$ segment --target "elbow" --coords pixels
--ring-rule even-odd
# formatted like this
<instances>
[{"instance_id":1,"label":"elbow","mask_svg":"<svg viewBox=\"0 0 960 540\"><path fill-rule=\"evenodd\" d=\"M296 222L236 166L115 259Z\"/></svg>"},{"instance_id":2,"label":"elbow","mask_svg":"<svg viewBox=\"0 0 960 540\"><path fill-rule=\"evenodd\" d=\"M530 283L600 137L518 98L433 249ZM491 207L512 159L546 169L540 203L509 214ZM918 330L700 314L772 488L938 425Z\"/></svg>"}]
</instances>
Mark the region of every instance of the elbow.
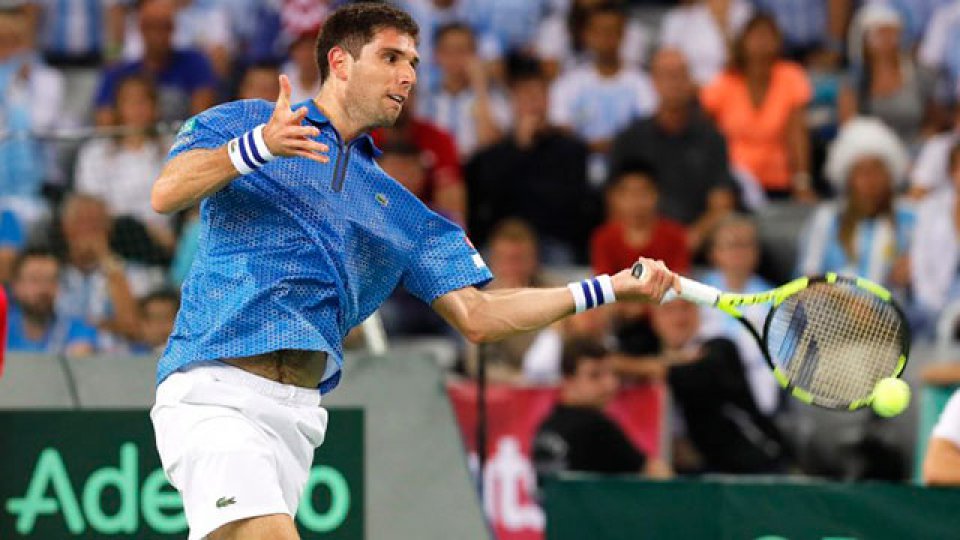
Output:
<instances>
[{"instance_id":1,"label":"elbow","mask_svg":"<svg viewBox=\"0 0 960 540\"><path fill-rule=\"evenodd\" d=\"M152 209L156 212L162 214L168 214L177 210L168 188L166 187L167 183L162 175L156 182L151 190L150 201Z\"/></svg>"},{"instance_id":2,"label":"elbow","mask_svg":"<svg viewBox=\"0 0 960 540\"><path fill-rule=\"evenodd\" d=\"M483 326L471 321L469 321L460 328L461 332L466 339L471 343L477 345L493 341L492 335Z\"/></svg>"}]
</instances>

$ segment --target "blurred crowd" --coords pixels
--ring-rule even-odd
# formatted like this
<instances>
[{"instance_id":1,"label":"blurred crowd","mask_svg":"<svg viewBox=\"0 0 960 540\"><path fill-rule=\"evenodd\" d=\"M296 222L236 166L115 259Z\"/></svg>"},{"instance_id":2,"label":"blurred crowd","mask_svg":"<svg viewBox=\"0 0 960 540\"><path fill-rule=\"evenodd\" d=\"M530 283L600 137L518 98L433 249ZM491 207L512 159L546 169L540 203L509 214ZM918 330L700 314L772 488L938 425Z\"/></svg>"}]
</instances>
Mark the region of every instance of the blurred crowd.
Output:
<instances>
[{"instance_id":1,"label":"blurred crowd","mask_svg":"<svg viewBox=\"0 0 960 540\"><path fill-rule=\"evenodd\" d=\"M673 269L730 292L759 292L790 277L831 271L861 275L891 288L912 322L915 339L931 339L941 315L960 299L960 81L960 0L395 0L420 23L418 88L395 126L375 132L382 167L432 208L466 228L496 276L491 288L561 284L573 274L618 272L641 256L661 259ZM281 72L291 79L294 102L314 97L320 85L314 38L326 15L345 0L0 0L0 279L12 298L8 349L73 355L152 353L163 347L178 307L178 293L201 239L198 207L168 217L151 210L149 193L177 128L195 113L232 99L277 99ZM482 353L494 381L522 384L555 384L576 373L575 360L562 361L564 343L572 339L600 345L614 373L627 380L667 382L689 424L708 430L690 437L717 437L717 431L745 429L714 422L717 407L734 406L761 436L741 443L768 454L765 471L784 467L778 436L768 422L784 405L779 391L750 337L729 318L677 301L657 308L619 304L576 316L545 330L477 350L464 346L463 372L472 374ZM453 333L427 308L399 290L381 312L390 336ZM762 244L770 208L795 208L805 217L789 235L790 249ZM735 472L747 464L728 461L743 449L693 460L691 467ZM710 385L721 389L703 398Z\"/></svg>"}]
</instances>

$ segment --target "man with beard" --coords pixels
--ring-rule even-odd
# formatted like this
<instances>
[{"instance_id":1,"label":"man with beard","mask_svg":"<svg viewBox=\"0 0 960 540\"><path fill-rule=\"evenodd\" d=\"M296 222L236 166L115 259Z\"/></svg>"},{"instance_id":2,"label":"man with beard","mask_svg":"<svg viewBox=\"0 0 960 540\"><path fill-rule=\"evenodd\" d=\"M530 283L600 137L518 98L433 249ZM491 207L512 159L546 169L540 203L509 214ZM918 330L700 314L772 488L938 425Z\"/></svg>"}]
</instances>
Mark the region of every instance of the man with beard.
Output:
<instances>
[{"instance_id":1,"label":"man with beard","mask_svg":"<svg viewBox=\"0 0 960 540\"><path fill-rule=\"evenodd\" d=\"M51 252L42 249L32 248L23 252L15 261L11 286L11 303L9 307L8 335L7 350L13 351L55 354L65 354L69 356L85 356L93 353L96 340L96 330L79 319L57 315L54 308L59 286L60 263Z\"/></svg>"}]
</instances>

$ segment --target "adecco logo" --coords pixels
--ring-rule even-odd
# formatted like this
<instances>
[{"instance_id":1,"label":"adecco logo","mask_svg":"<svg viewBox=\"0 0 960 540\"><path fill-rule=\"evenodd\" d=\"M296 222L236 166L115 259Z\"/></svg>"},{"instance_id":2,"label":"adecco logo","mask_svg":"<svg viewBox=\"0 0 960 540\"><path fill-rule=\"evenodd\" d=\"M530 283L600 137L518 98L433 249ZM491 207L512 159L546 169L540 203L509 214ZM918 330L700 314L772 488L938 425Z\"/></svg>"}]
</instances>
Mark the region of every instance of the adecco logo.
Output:
<instances>
[{"instance_id":1,"label":"adecco logo","mask_svg":"<svg viewBox=\"0 0 960 540\"><path fill-rule=\"evenodd\" d=\"M148 528L158 534L173 534L183 532L187 527L180 496L169 485L161 468L155 469L140 482L138 476L140 451L136 443L126 442L120 446L118 467L106 466L93 471L83 482L80 498L58 449L49 447L40 452L24 496L8 498L4 506L7 512L16 517L15 530L23 536L32 533L39 517L62 515L67 532L75 535L84 533L89 528L101 534L131 534L141 529L140 516ZM330 532L340 526L347 517L351 504L350 488L343 475L334 468L320 465L312 468L298 511L297 519L305 529L316 532ZM324 486L329 492L330 506L325 512L318 512L312 505L313 491L319 486ZM101 505L102 493L110 487L119 492L120 504L109 516Z\"/></svg>"}]
</instances>

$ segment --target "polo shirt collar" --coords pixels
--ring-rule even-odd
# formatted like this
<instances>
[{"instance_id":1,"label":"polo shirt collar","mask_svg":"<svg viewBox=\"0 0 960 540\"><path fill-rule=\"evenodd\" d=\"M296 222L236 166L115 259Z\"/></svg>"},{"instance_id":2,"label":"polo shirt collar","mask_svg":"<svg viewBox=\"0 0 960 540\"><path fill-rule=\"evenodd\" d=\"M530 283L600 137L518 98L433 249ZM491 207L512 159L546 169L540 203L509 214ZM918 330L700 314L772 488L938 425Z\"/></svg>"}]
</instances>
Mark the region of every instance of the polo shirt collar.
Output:
<instances>
[{"instance_id":1,"label":"polo shirt collar","mask_svg":"<svg viewBox=\"0 0 960 540\"><path fill-rule=\"evenodd\" d=\"M337 131L329 119L319 108L314 99L311 98L303 102L292 105L292 110L296 110L302 107L306 106L308 111L306 117L308 121L318 127L329 125L332 130ZM368 152L374 157L380 156L382 152L375 144L373 138L368 131L358 137L358 144L365 146Z\"/></svg>"}]
</instances>

